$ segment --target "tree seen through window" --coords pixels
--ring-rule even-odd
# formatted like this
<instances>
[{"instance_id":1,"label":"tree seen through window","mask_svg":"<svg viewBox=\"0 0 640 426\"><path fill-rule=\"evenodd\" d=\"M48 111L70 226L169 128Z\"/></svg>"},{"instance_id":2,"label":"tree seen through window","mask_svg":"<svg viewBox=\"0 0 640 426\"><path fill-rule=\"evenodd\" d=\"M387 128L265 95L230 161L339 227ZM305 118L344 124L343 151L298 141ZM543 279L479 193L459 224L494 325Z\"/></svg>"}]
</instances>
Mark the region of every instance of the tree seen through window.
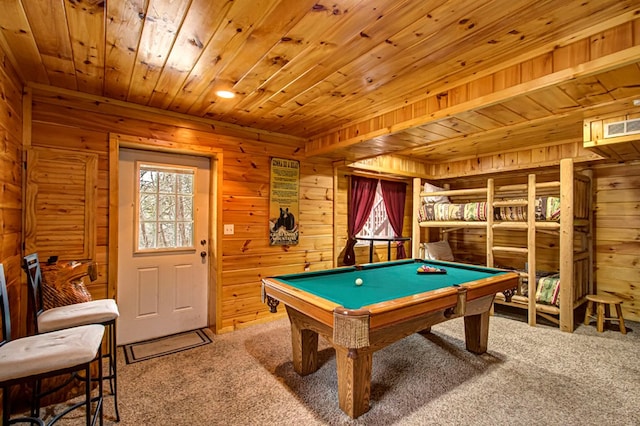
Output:
<instances>
[{"instance_id":1,"label":"tree seen through window","mask_svg":"<svg viewBox=\"0 0 640 426\"><path fill-rule=\"evenodd\" d=\"M139 164L138 207L138 250L146 250L194 247L193 239L194 235L194 169L170 167L149 164Z\"/></svg>"}]
</instances>

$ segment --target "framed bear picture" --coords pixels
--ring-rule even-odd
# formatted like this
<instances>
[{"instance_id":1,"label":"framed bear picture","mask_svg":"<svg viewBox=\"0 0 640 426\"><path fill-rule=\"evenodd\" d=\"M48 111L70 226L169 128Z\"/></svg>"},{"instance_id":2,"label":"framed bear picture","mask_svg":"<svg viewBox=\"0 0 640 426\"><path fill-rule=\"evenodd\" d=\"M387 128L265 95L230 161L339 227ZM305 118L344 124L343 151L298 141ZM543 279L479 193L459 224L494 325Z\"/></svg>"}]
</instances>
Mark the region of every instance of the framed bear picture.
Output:
<instances>
[{"instance_id":1,"label":"framed bear picture","mask_svg":"<svg viewBox=\"0 0 640 426\"><path fill-rule=\"evenodd\" d=\"M299 238L298 222L299 214L299 182L300 172L299 161L279 158L271 158L270 175L269 229L270 241L270 245L293 245L298 244Z\"/></svg>"}]
</instances>

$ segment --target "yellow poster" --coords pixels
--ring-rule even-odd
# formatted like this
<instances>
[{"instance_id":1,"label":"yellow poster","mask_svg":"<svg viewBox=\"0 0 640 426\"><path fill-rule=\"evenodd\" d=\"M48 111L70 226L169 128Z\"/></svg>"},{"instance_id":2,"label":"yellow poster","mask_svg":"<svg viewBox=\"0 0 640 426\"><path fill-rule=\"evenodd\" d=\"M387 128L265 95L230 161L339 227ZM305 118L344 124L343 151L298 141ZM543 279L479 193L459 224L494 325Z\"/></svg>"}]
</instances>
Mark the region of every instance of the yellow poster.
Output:
<instances>
[{"instance_id":1,"label":"yellow poster","mask_svg":"<svg viewBox=\"0 0 640 426\"><path fill-rule=\"evenodd\" d=\"M298 222L299 214L299 161L279 158L271 158L270 181L270 198L269 213L270 245L293 245L298 244L299 238Z\"/></svg>"}]
</instances>

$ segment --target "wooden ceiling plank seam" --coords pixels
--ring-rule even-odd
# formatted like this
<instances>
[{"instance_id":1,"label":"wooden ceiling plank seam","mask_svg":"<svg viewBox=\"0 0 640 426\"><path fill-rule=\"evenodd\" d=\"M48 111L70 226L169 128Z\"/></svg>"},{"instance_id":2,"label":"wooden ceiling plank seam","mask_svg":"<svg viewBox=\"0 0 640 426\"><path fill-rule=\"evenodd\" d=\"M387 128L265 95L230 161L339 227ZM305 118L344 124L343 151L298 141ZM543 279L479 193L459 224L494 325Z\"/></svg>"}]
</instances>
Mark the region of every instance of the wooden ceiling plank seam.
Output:
<instances>
[{"instance_id":1,"label":"wooden ceiling plank seam","mask_svg":"<svg viewBox=\"0 0 640 426\"><path fill-rule=\"evenodd\" d=\"M544 90L529 94L528 97L532 99L547 109L551 110L554 114L561 111L565 111L577 109L581 106L578 102L564 91L555 86L554 87L550 87Z\"/></svg>"},{"instance_id":2,"label":"wooden ceiling plank seam","mask_svg":"<svg viewBox=\"0 0 640 426\"><path fill-rule=\"evenodd\" d=\"M23 81L44 81L49 85L49 79L31 29L30 23L23 5L23 0L19 1L4 1L2 5L2 14L0 14L0 31L3 35L4 40L10 48L11 56L15 62L14 66Z\"/></svg>"},{"instance_id":3,"label":"wooden ceiling plank seam","mask_svg":"<svg viewBox=\"0 0 640 426\"><path fill-rule=\"evenodd\" d=\"M472 141L479 138L487 140L499 139L501 134L506 129L500 128L496 128L472 135L441 141L435 141L421 147L402 150L395 153L398 155L411 155L419 156L430 151L432 152L435 148L449 144L456 145L463 141L468 140ZM566 122L575 121L580 122L580 113L561 113L555 117L548 116L514 125L508 129L509 133L512 137L517 138L517 135L522 132L528 132L535 133L537 128L545 128L554 124L557 119ZM576 136L580 132L579 125L576 128ZM628 101L630 104L633 98L629 98ZM551 132L548 130L543 133L547 134ZM588 108L584 113L588 113ZM618 103L611 102L613 105Z\"/></svg>"},{"instance_id":4,"label":"wooden ceiling plank seam","mask_svg":"<svg viewBox=\"0 0 640 426\"><path fill-rule=\"evenodd\" d=\"M531 58L570 44L574 43L577 39L588 38L613 26L622 25L626 22L632 20L638 20L637 17L640 12L640 8L636 8L625 13L621 16L613 18L603 23L599 23L594 25L589 28L592 32L585 30L580 31L579 33L570 35L561 39L547 43L543 47L531 50L526 54L518 56L513 56L506 58L503 62L493 66L482 72L480 75L476 74L466 77L461 80L459 78L454 84L450 81L443 84L438 89L432 88L427 94L441 92L476 79L480 76L498 72L503 67L521 63ZM414 100L405 98L403 102L409 102ZM316 128L315 134L323 133ZM357 110L358 106L354 104L353 108Z\"/></svg>"},{"instance_id":5,"label":"wooden ceiling plank seam","mask_svg":"<svg viewBox=\"0 0 640 426\"><path fill-rule=\"evenodd\" d=\"M83 3L65 2L65 13L73 55L73 61L76 72L76 78L77 86L81 91L97 95L104 93L104 76L105 16L104 3L97 5L87 5Z\"/></svg>"},{"instance_id":6,"label":"wooden ceiling plank seam","mask_svg":"<svg viewBox=\"0 0 640 426\"><path fill-rule=\"evenodd\" d=\"M148 8L148 0L110 0L106 3L107 7L106 18L109 23L106 27L105 38L105 96L120 100L126 100L133 75L136 53L139 49L142 31L144 26L144 21Z\"/></svg>"},{"instance_id":7,"label":"wooden ceiling plank seam","mask_svg":"<svg viewBox=\"0 0 640 426\"><path fill-rule=\"evenodd\" d=\"M331 72L322 70L322 61L311 59L305 54L305 61L301 64L295 64L299 67L305 67L308 62L319 66L317 76L312 83L300 83L299 94L291 98L284 103L276 98L285 91L288 95L290 84L285 86L278 80L273 80L265 83L277 84L277 87L266 91L274 95L268 99L274 107L294 103L298 105L305 105L307 101L298 97L310 92L309 99L314 99L319 96L317 92L313 90L316 86L323 83L329 76L333 75L340 79L344 76L355 74L350 68L361 61L370 62L370 58L376 58L382 55L376 51L382 49L395 49L396 40L402 32L411 34L411 39L415 40L412 30L412 25L407 25L398 19L393 19L393 11L398 9L403 5L398 2L388 15L384 10L379 12L381 18L375 19L371 25L366 24L378 13L378 9L373 10L371 18L356 16L351 20L360 25L364 21L364 26L355 28L348 26L350 20L323 31L331 35L327 41L323 38L319 46L311 45L306 49L322 58L329 52L338 48L338 44L329 40L331 36L338 39L343 37L339 31L345 31L348 35L349 41L346 46L341 46L341 53L332 65L332 69L346 66L350 69L339 69ZM433 24L434 20L426 17L435 13L435 9L449 5L451 1L446 2L436 1L440 4L436 8L429 2L422 2L420 7L428 10L434 8L427 13L419 14L426 16L422 19ZM389 36L385 34L379 36L377 26L381 26L386 31L399 31ZM339 90L337 83L333 83L334 89L329 88L329 93L345 93ZM424 38L429 39L434 35L425 33ZM269 111L264 104L260 104L263 110ZM371 68L363 66L359 68ZM322 93L326 92L321 89Z\"/></svg>"},{"instance_id":8,"label":"wooden ceiling plank seam","mask_svg":"<svg viewBox=\"0 0 640 426\"><path fill-rule=\"evenodd\" d=\"M219 89L231 90L232 82L218 80L218 76L223 65L234 60L242 51L243 42L250 36L251 30L260 19L264 19L277 1L255 4L233 2L227 13L214 33L209 44L196 63L179 91L180 96L175 98L169 106L172 111L188 113L197 116L204 116L194 112L194 105L199 102L211 101L205 97L210 95L213 90Z\"/></svg>"},{"instance_id":9,"label":"wooden ceiling plank seam","mask_svg":"<svg viewBox=\"0 0 640 426\"><path fill-rule=\"evenodd\" d=\"M192 0L178 0L167 2L160 0L149 0L134 64L132 79L127 96L127 100L131 102L146 105L150 98L178 34Z\"/></svg>"},{"instance_id":10,"label":"wooden ceiling plank seam","mask_svg":"<svg viewBox=\"0 0 640 426\"><path fill-rule=\"evenodd\" d=\"M367 107L367 105L361 104L359 105L355 104L353 105L349 105L349 107L348 108L353 107L354 110L363 109ZM348 117L347 113L348 112L343 109L334 109L343 116ZM403 91L398 91L398 93L406 93L409 89L405 86ZM400 103L401 99L396 99L391 102L394 103ZM375 105L376 103L376 105L380 104L380 99L376 99ZM452 67L456 64L447 64L451 67ZM386 88L390 90L390 87ZM344 107L347 108L346 106Z\"/></svg>"},{"instance_id":11,"label":"wooden ceiling plank seam","mask_svg":"<svg viewBox=\"0 0 640 426\"><path fill-rule=\"evenodd\" d=\"M507 85L501 88L513 87L515 78L519 84L521 81L521 70L522 62L528 61L533 57L537 57L545 54L550 51L554 51L554 58L562 58L561 49L567 49L571 52L571 47L577 44L581 44L585 43L590 44L590 38L594 36L591 34L584 39L579 39L567 45L563 45L559 44L555 46L548 46L548 50L544 52L534 52L526 58L517 63L505 64L505 68L495 70L492 74L494 77L494 82L499 88L499 83L506 83L505 77L512 76ZM428 98L433 98L435 93L446 93L451 89L458 86L450 83L437 90L433 90L432 93L427 95ZM579 56L566 54L565 50L565 62L571 58L575 61L590 59L590 56L583 55ZM468 81L461 81L458 85L463 85L475 81L483 77L482 75ZM567 63L563 63L563 65L556 68L554 64L554 71L560 71L569 67ZM574 66L583 62L570 62ZM636 14L633 14L634 19L640 9L638 9ZM640 22L640 18L632 22ZM319 132L318 136L323 134ZM623 23L619 25L624 25L624 21ZM517 72L517 75L513 72Z\"/></svg>"},{"instance_id":12,"label":"wooden ceiling plank seam","mask_svg":"<svg viewBox=\"0 0 640 426\"><path fill-rule=\"evenodd\" d=\"M455 24L461 25L462 24L466 26L469 20L467 19L456 19L454 20L458 22L452 22L452 25ZM403 54L399 56L399 60L405 60L404 58L411 56L412 55ZM319 96L315 96L315 100L314 101L316 104L320 102L321 98ZM387 67L387 62L388 64L389 60L385 60L385 67ZM340 90L347 91L349 90L344 88ZM469 24L469 27L473 27L475 25ZM445 45L448 44L452 44L450 43L445 43ZM321 112L316 113L321 115ZM371 73L370 70L369 73ZM484 3L487 4L489 3Z\"/></svg>"},{"instance_id":13,"label":"wooden ceiling plank seam","mask_svg":"<svg viewBox=\"0 0 640 426\"><path fill-rule=\"evenodd\" d=\"M579 122L575 122L577 130L573 134L564 132L556 133L549 132L547 137L541 138L535 133L530 132L499 135L497 139L478 138L464 139L457 144L443 144L434 147L433 151L422 150L421 155L411 155L411 157L427 162L449 161L452 158L451 153L456 153L455 159L464 158L470 158L517 149L522 149L526 148L535 149L549 145L559 144L562 141L568 141L575 142L580 141ZM540 127L538 132L544 132L546 128Z\"/></svg>"},{"instance_id":14,"label":"wooden ceiling plank seam","mask_svg":"<svg viewBox=\"0 0 640 426\"><path fill-rule=\"evenodd\" d=\"M400 155L406 155L417 156L424 155L423 152L432 151L436 148L448 145L456 145L468 139L470 140L477 139L492 139L499 140L504 129L500 128L476 134L471 138L464 136L458 138L434 142L428 145L406 150L400 151L395 154ZM519 132L526 131L531 131L537 127L547 127L551 121L553 125L553 120L548 117L543 119L520 123L510 127L509 136L517 135ZM569 115L567 114L561 118L566 119Z\"/></svg>"},{"instance_id":15,"label":"wooden ceiling plank seam","mask_svg":"<svg viewBox=\"0 0 640 426\"><path fill-rule=\"evenodd\" d=\"M276 73L278 69L286 65L307 49L303 46L310 43L314 38L323 35L323 27L319 26L308 25L311 31L303 31L297 28L305 27L305 21L316 15L302 15L287 21L288 25L282 27L283 36L274 37L273 42L265 53L256 58L255 64L242 71L237 63L233 64L223 71L236 76L234 89L241 95L234 104L225 102L223 108L216 108L215 117L221 119L232 118L235 114L247 112L248 98L254 98L258 99L269 94L261 87L268 78ZM310 10L315 5L315 1L310 1L308 5L301 2L295 2L298 7L302 6ZM270 23L271 17L263 22L263 28L268 28L267 34L276 23ZM252 36L243 48L250 49L256 38ZM262 28L258 28L254 32L261 32ZM303 38L300 34L304 34Z\"/></svg>"},{"instance_id":16,"label":"wooden ceiling plank seam","mask_svg":"<svg viewBox=\"0 0 640 426\"><path fill-rule=\"evenodd\" d=\"M609 94L606 88L601 83L595 75L577 80L571 84L561 84L557 87L572 98L575 102L581 106L590 106L614 100L613 96Z\"/></svg>"},{"instance_id":17,"label":"wooden ceiling plank seam","mask_svg":"<svg viewBox=\"0 0 640 426\"><path fill-rule=\"evenodd\" d=\"M640 80L640 63L635 63L597 75L599 81L615 99L620 99L634 94L637 90L638 83Z\"/></svg>"},{"instance_id":18,"label":"wooden ceiling plank seam","mask_svg":"<svg viewBox=\"0 0 640 426\"><path fill-rule=\"evenodd\" d=\"M484 2L482 7L472 11L471 18L464 17L458 17L451 25L465 28L465 36L457 39L454 44L449 40L441 37L436 40L436 46L429 46L430 51L429 55L419 54L413 55L406 51L395 55L392 59L401 63L395 67L388 57L382 66L385 69L389 67L401 69L406 71L414 68L418 68L420 63L430 62L430 57L442 55L439 50L459 51L457 59L453 59L447 64L440 65L440 69L450 72L455 66L460 69L460 64L471 63L463 58L467 49L457 48L464 46L473 31L477 31L480 34L484 34L491 30L494 31L492 26L489 30L481 29L480 23L483 17L487 16L491 16L495 21L508 28L508 19L498 19L502 16L498 13L485 13L484 16L481 14L485 7L493 6L493 2ZM500 13L503 13L505 18L510 15L515 16L522 15L522 10L523 6L516 2L510 3L517 6L514 10L503 7L499 8ZM342 87L338 87L338 91L349 92L356 89L350 87L346 88ZM416 86L423 86L428 83L422 82L417 78L412 80L418 82ZM321 103L321 96L315 96L314 104ZM432 74L436 72L436 67L432 66L429 73ZM529 7L525 9L530 13L532 8ZM373 103L380 104L377 98ZM385 90L394 92L390 87ZM317 114L323 113L316 108ZM492 52L496 50L495 47L491 47ZM386 82L378 82L380 86ZM480 15L474 18L474 13ZM535 4L542 4L545 2L538 2ZM389 84L393 84L393 81L389 80ZM353 108L358 110L358 105ZM409 89L412 91L421 89ZM404 94L408 90L403 90ZM505 35L508 32L504 31ZM515 36L511 35L512 39ZM417 43L416 46L421 46Z\"/></svg>"},{"instance_id":19,"label":"wooden ceiling plank seam","mask_svg":"<svg viewBox=\"0 0 640 426\"><path fill-rule=\"evenodd\" d=\"M193 0L189 9L186 14L184 22L173 46L148 104L150 106L165 109L172 103L188 76L190 71L208 47L216 30L222 22L232 2L212 2L208 0ZM188 30L189 34L185 34Z\"/></svg>"},{"instance_id":20,"label":"wooden ceiling plank seam","mask_svg":"<svg viewBox=\"0 0 640 426\"><path fill-rule=\"evenodd\" d=\"M623 23L623 25L624 25L624 24Z\"/></svg>"},{"instance_id":21,"label":"wooden ceiling plank seam","mask_svg":"<svg viewBox=\"0 0 640 426\"><path fill-rule=\"evenodd\" d=\"M541 91L560 83L573 80L580 77L587 76L613 69L618 64L630 63L637 60L640 55L640 46L635 46L623 51L593 60L586 64L580 64L571 68L560 71L499 91L487 96L481 97L429 115L393 125L388 128L388 132L395 132L434 121L447 115L452 115L460 111L477 109L479 104L485 106L498 104L499 102L525 94L529 96L535 92ZM342 147L363 141L368 138L366 134L338 143ZM332 147L326 147L316 152L324 153ZM379 131L373 137L381 135ZM307 155L317 155L314 152Z\"/></svg>"},{"instance_id":22,"label":"wooden ceiling plank seam","mask_svg":"<svg viewBox=\"0 0 640 426\"><path fill-rule=\"evenodd\" d=\"M442 120L439 124L445 126L463 133L464 134L471 134L486 130L484 129L457 117L452 117L447 119Z\"/></svg>"},{"instance_id":23,"label":"wooden ceiling plank seam","mask_svg":"<svg viewBox=\"0 0 640 426\"><path fill-rule=\"evenodd\" d=\"M313 75L314 67L321 65L317 60L325 57L318 52L328 52L335 43L325 40L340 34L349 22L368 22L366 15L377 15L377 8L371 9L367 6L364 8L355 8L355 13L350 10L346 13L340 10L329 14L324 10L310 13L293 28L289 32L287 39L306 41L298 43L280 43L273 47L286 47L288 54L279 54L271 57L280 57L289 58L283 63L276 63L274 67L264 63L262 69L274 70L266 75L257 75L252 79L241 81L245 87L249 83L253 88L251 92L243 94L243 100L237 104L236 108L240 111L246 109L245 105L249 103L262 111L271 110L266 106L271 102L278 102L271 100L280 93L287 93L288 87L308 75ZM322 24L322 19L336 20L328 25ZM352 6L367 2L362 0L356 0ZM359 34L363 33L361 28L351 31ZM305 34L301 38L298 34ZM276 86L269 89L269 85ZM299 28L303 26L307 29Z\"/></svg>"},{"instance_id":24,"label":"wooden ceiling plank seam","mask_svg":"<svg viewBox=\"0 0 640 426\"><path fill-rule=\"evenodd\" d=\"M456 115L457 118L464 121L468 123L472 123L476 126L481 128L484 131L495 129L501 127L501 123L498 122L490 117L488 117L475 111L465 111Z\"/></svg>"},{"instance_id":25,"label":"wooden ceiling plank seam","mask_svg":"<svg viewBox=\"0 0 640 426\"><path fill-rule=\"evenodd\" d=\"M228 59L220 63L214 79L206 87L200 94L195 101L189 108L188 112L195 115L212 118L220 119L223 115L224 111L214 114L210 112L213 107L222 106L222 111L227 104L227 108L232 107L232 103L235 105L234 110L240 116L242 109L240 105L245 96L244 92L237 88L238 82L235 76L227 75L227 70L231 64L239 65L239 54L250 41L255 30L263 27L265 22L276 13L276 6L277 2L274 2L266 12L261 14L256 14L257 19L255 24L249 23L244 24L247 28L251 28L251 32L247 31L247 36L242 38L234 37L230 40L231 44L226 47L229 54L222 54ZM223 101L219 102L216 101L217 97L213 96L214 91L219 88L223 88L236 93L236 98L230 102ZM235 118L227 121L236 122L241 122ZM221 82L225 87L220 87Z\"/></svg>"},{"instance_id":26,"label":"wooden ceiling plank seam","mask_svg":"<svg viewBox=\"0 0 640 426\"><path fill-rule=\"evenodd\" d=\"M528 120L530 120L545 117L552 115L552 111L546 108L533 99L528 96L522 96L502 102L501 105Z\"/></svg>"},{"instance_id":27,"label":"wooden ceiling plank seam","mask_svg":"<svg viewBox=\"0 0 640 426\"><path fill-rule=\"evenodd\" d=\"M23 2L32 30L33 35L51 84L73 90L77 90L77 84L71 44L68 31L68 25L63 0L47 2Z\"/></svg>"}]
</instances>

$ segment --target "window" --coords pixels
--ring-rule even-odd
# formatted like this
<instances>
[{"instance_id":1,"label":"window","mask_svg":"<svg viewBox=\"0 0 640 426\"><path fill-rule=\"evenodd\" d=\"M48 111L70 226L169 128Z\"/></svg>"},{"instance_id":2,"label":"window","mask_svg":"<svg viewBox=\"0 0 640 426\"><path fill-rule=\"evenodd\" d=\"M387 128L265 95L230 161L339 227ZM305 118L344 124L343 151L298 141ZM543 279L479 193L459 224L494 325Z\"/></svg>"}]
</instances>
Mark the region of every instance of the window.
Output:
<instances>
[{"instance_id":1,"label":"window","mask_svg":"<svg viewBox=\"0 0 640 426\"><path fill-rule=\"evenodd\" d=\"M372 210L366 223L356 237L371 238L393 238L395 235L388 218L385 204L382 195L380 183L378 183L376 189L376 194ZM369 243L363 242L361 244L367 244Z\"/></svg>"},{"instance_id":2,"label":"window","mask_svg":"<svg viewBox=\"0 0 640 426\"><path fill-rule=\"evenodd\" d=\"M137 234L136 239L137 243L136 252L143 252L182 249L194 249L194 186L195 168L180 167L165 165L136 162L137 174L137 222L136 226Z\"/></svg>"}]
</instances>

